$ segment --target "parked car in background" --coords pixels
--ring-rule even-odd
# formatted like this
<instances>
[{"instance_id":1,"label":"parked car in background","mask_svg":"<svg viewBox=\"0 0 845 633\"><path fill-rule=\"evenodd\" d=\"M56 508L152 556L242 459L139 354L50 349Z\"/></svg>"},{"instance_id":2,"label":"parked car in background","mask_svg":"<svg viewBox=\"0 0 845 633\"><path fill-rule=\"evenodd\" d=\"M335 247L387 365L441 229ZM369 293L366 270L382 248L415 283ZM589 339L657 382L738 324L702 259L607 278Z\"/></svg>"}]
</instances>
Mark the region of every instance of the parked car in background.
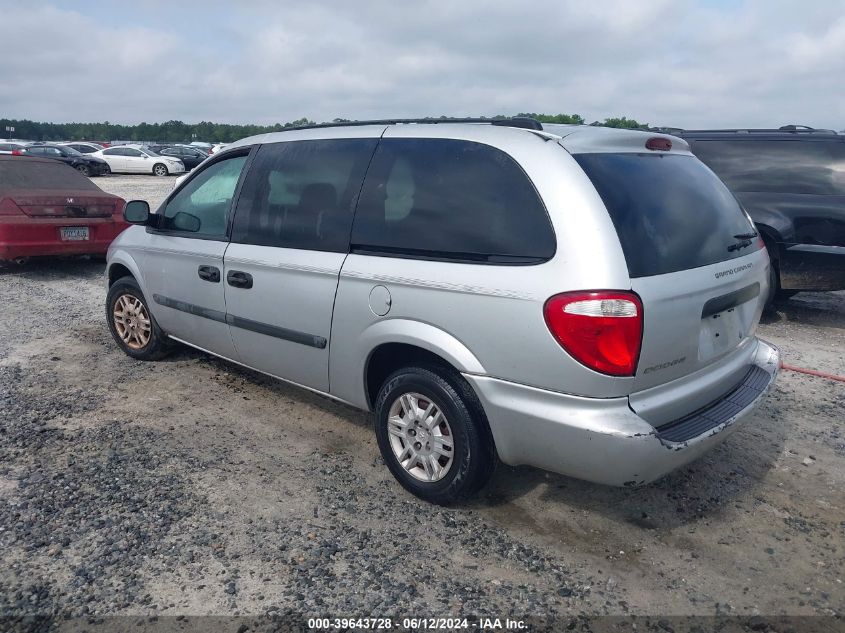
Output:
<instances>
[{"instance_id":1,"label":"parked car in background","mask_svg":"<svg viewBox=\"0 0 845 633\"><path fill-rule=\"evenodd\" d=\"M71 148L63 145L44 143L33 143L13 152L13 154L25 154L29 156L41 157L59 161L68 165L86 176L99 176L110 173L109 164L93 154L89 155L82 154Z\"/></svg>"},{"instance_id":2,"label":"parked car in background","mask_svg":"<svg viewBox=\"0 0 845 633\"><path fill-rule=\"evenodd\" d=\"M728 186L754 221L762 236L772 261L772 286L775 294L786 297L803 290L845 290L845 137L829 130L817 130L800 126L786 126L780 129L680 130L674 133L689 142L692 152L715 172Z\"/></svg>"},{"instance_id":3,"label":"parked car in background","mask_svg":"<svg viewBox=\"0 0 845 633\"><path fill-rule=\"evenodd\" d=\"M72 142L64 142L59 144L69 147L83 154L92 154L106 148L102 145L90 142L74 141Z\"/></svg>"},{"instance_id":4,"label":"parked car in background","mask_svg":"<svg viewBox=\"0 0 845 633\"><path fill-rule=\"evenodd\" d=\"M124 199L104 192L85 176L58 161L38 157L2 155L0 159L0 261L18 260L34 256L57 255L105 254L109 245L116 236L128 226L122 218Z\"/></svg>"},{"instance_id":5,"label":"parked car in background","mask_svg":"<svg viewBox=\"0 0 845 633\"><path fill-rule=\"evenodd\" d=\"M151 174L162 177L174 174L180 174L185 172L185 166L179 159L167 156L161 156L143 147L135 145L113 146L97 152L91 155L103 159L108 163L112 173L124 173Z\"/></svg>"},{"instance_id":6,"label":"parked car in background","mask_svg":"<svg viewBox=\"0 0 845 633\"><path fill-rule=\"evenodd\" d=\"M213 144L207 142L195 141L190 143L191 146L194 146L199 148L206 152L206 153L211 154L211 149L212 151Z\"/></svg>"},{"instance_id":7,"label":"parked car in background","mask_svg":"<svg viewBox=\"0 0 845 633\"><path fill-rule=\"evenodd\" d=\"M212 146L211 151L210 149L210 154L214 154L225 148L228 144L224 143L220 143Z\"/></svg>"},{"instance_id":8,"label":"parked car in background","mask_svg":"<svg viewBox=\"0 0 845 633\"><path fill-rule=\"evenodd\" d=\"M109 250L107 312L114 340L129 355L138 359L159 359L173 339L374 412L377 441L386 466L406 489L432 502L447 503L476 492L490 478L497 456L508 465L526 464L605 484L640 486L704 454L746 419L772 385L779 368L779 351L754 336L767 291L769 258L750 221L726 186L692 154L684 141L664 135L587 126L547 128L530 119L472 121L426 120L295 129L240 140L203 163L152 213L144 200L127 203L125 218L140 225L125 231Z\"/></svg>"},{"instance_id":9,"label":"parked car in background","mask_svg":"<svg viewBox=\"0 0 845 633\"><path fill-rule=\"evenodd\" d=\"M12 154L15 150L19 150L26 146L26 143L22 142L8 141L0 141L0 154Z\"/></svg>"},{"instance_id":10,"label":"parked car in background","mask_svg":"<svg viewBox=\"0 0 845 633\"><path fill-rule=\"evenodd\" d=\"M151 145L148 149L162 156L167 156L179 159L184 165L186 170L190 171L210 156L205 152L198 148L186 145Z\"/></svg>"}]
</instances>

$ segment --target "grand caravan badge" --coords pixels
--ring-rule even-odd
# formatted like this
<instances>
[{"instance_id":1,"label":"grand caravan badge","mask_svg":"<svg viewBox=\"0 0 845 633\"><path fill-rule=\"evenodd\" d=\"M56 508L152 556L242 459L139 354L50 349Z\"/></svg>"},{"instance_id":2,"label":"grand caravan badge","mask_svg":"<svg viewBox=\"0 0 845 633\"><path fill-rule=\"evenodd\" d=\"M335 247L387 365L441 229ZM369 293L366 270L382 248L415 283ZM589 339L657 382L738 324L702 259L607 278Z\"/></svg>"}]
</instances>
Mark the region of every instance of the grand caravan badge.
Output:
<instances>
[{"instance_id":1,"label":"grand caravan badge","mask_svg":"<svg viewBox=\"0 0 845 633\"><path fill-rule=\"evenodd\" d=\"M749 269L753 267L753 263L747 263L747 264L715 273L715 278L718 279L727 276L733 275Z\"/></svg>"}]
</instances>

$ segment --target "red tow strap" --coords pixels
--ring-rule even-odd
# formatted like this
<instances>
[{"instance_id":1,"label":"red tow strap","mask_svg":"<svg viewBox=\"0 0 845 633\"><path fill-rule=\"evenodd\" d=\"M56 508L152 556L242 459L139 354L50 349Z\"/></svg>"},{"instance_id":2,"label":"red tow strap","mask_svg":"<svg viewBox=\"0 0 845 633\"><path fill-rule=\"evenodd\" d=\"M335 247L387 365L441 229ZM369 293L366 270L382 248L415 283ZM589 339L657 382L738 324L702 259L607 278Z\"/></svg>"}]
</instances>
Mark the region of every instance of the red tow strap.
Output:
<instances>
[{"instance_id":1,"label":"red tow strap","mask_svg":"<svg viewBox=\"0 0 845 633\"><path fill-rule=\"evenodd\" d=\"M841 382L845 382L845 376L842 376L824 372L797 367L783 363L781 363L781 368L785 370L796 372Z\"/></svg>"}]
</instances>

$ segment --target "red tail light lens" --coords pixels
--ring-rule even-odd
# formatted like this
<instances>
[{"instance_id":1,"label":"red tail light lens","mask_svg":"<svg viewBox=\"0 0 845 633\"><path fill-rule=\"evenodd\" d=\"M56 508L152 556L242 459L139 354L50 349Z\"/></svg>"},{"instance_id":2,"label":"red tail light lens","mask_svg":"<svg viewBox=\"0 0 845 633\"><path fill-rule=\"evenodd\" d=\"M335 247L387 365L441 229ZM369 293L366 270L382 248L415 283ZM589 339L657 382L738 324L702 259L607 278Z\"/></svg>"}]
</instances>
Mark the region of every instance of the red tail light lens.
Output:
<instances>
[{"instance_id":1,"label":"red tail light lens","mask_svg":"<svg viewBox=\"0 0 845 633\"><path fill-rule=\"evenodd\" d=\"M11 155L15 156L19 156L24 155L24 152L21 150L19 149L15 149L11 151Z\"/></svg>"},{"instance_id":2,"label":"red tail light lens","mask_svg":"<svg viewBox=\"0 0 845 633\"><path fill-rule=\"evenodd\" d=\"M669 139L658 137L654 137L647 140L645 145L646 149L654 151L670 151L672 147L672 143Z\"/></svg>"},{"instance_id":3,"label":"red tail light lens","mask_svg":"<svg viewBox=\"0 0 845 633\"><path fill-rule=\"evenodd\" d=\"M635 372L642 340L643 310L639 297L632 292L612 291L593 291L566 293L553 296L546 303L544 309L545 320L551 332L560 345L579 362L596 371L615 376L632 376Z\"/></svg>"}]
</instances>

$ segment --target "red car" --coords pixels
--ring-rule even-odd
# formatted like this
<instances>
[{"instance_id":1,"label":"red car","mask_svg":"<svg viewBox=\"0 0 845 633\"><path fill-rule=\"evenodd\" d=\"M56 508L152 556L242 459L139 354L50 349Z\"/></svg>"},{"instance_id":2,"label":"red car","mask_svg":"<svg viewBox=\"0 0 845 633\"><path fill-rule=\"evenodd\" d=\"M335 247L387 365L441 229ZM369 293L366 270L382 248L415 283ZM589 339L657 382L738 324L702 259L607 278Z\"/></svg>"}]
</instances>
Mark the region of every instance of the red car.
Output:
<instances>
[{"instance_id":1,"label":"red car","mask_svg":"<svg viewBox=\"0 0 845 633\"><path fill-rule=\"evenodd\" d=\"M122 216L124 200L117 196L106 193L74 169L54 160L22 156L0 155L0 261L18 260L32 256L57 255L105 254L112 240L128 226Z\"/></svg>"}]
</instances>

